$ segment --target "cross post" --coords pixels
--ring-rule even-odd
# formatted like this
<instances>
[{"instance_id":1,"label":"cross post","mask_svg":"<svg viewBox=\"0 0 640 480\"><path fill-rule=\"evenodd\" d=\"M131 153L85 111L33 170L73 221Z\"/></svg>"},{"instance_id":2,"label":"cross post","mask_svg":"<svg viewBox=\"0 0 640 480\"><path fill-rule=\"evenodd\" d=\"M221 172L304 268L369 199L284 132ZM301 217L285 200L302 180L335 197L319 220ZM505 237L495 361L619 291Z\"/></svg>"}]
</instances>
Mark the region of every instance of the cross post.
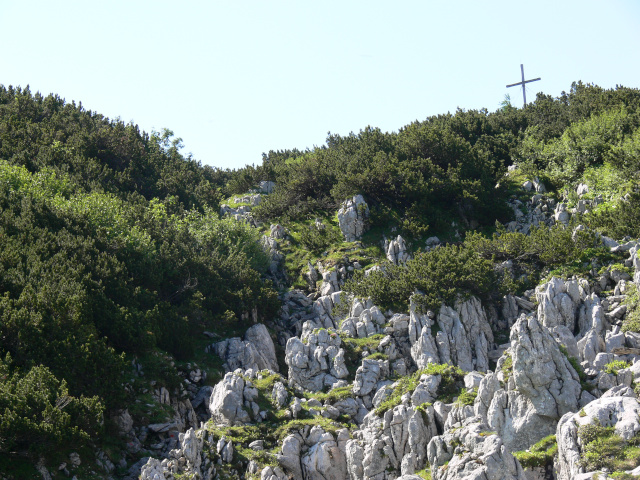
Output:
<instances>
[{"instance_id":1,"label":"cross post","mask_svg":"<svg viewBox=\"0 0 640 480\"><path fill-rule=\"evenodd\" d=\"M524 106L526 106L526 97L525 84L528 83L536 81L541 80L541 77L525 81L524 71L523 64L521 64L521 70L522 80L521 82L513 83L515 84L506 85L507 88L515 86L522 85L523 94Z\"/></svg>"}]
</instances>

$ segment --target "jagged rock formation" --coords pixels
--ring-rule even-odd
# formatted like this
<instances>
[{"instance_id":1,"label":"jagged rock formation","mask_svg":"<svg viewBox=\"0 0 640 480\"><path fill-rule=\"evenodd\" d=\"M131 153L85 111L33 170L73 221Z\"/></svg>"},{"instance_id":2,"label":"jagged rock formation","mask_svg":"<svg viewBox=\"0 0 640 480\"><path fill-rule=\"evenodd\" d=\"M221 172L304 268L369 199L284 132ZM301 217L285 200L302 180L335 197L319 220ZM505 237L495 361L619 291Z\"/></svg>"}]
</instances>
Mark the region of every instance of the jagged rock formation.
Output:
<instances>
[{"instance_id":1,"label":"jagged rock formation","mask_svg":"<svg viewBox=\"0 0 640 480\"><path fill-rule=\"evenodd\" d=\"M556 207L556 203L554 199L546 197L539 193L533 195L530 201L524 203L516 199L510 201L509 206L514 213L515 219L506 225L508 231L520 232L526 234L530 231L532 227L545 226L552 226L556 221L554 210Z\"/></svg>"},{"instance_id":2,"label":"jagged rock formation","mask_svg":"<svg viewBox=\"0 0 640 480\"><path fill-rule=\"evenodd\" d=\"M258 395L257 390L244 381L242 369L234 372L230 372L225 375L224 379L215 386L210 399L209 408L212 418L216 423L230 426L247 424L251 422L251 418L245 407L246 401L254 411L253 406L258 408L254 401Z\"/></svg>"},{"instance_id":3,"label":"jagged rock formation","mask_svg":"<svg viewBox=\"0 0 640 480\"><path fill-rule=\"evenodd\" d=\"M365 338L382 332L382 327L386 322L386 318L379 308L368 302L363 303L358 300L355 300L351 309L350 316L343 320L340 326L340 330L349 336L355 338Z\"/></svg>"},{"instance_id":4,"label":"jagged rock formation","mask_svg":"<svg viewBox=\"0 0 640 480\"><path fill-rule=\"evenodd\" d=\"M281 268L284 258L283 254L279 250L279 246L275 236L274 235L270 236L263 236L261 239L261 243L264 251L266 252L270 259L269 271L272 275L276 276ZM276 235L279 232L276 230Z\"/></svg>"},{"instance_id":5,"label":"jagged rock formation","mask_svg":"<svg viewBox=\"0 0 640 480\"><path fill-rule=\"evenodd\" d=\"M405 241L399 234L396 239L389 240L385 239L384 246L384 251L385 251L387 260L396 265L405 263L411 258L407 248Z\"/></svg>"},{"instance_id":6,"label":"jagged rock formation","mask_svg":"<svg viewBox=\"0 0 640 480\"><path fill-rule=\"evenodd\" d=\"M347 464L351 480L387 479L395 477L395 473L400 471L404 474L413 474L417 470L424 468L427 459L425 454L427 442L437 433L435 425L435 415L433 407L427 407L423 413L413 406L405 405L399 405L388 411L381 417L372 412L366 416L363 423L352 439L347 442L346 446Z\"/></svg>"},{"instance_id":7,"label":"jagged rock formation","mask_svg":"<svg viewBox=\"0 0 640 480\"><path fill-rule=\"evenodd\" d=\"M344 350L340 348L341 340L338 334L332 329L316 329L314 323L306 322L303 328L302 340L294 336L287 341L285 360L289 368L289 380L290 384L299 386L307 390L318 391L336 384L338 380L346 377L348 373L344 360Z\"/></svg>"},{"instance_id":8,"label":"jagged rock formation","mask_svg":"<svg viewBox=\"0 0 640 480\"><path fill-rule=\"evenodd\" d=\"M487 375L481 382L474 406L475 412L483 416L490 428L498 433L507 447L512 451L524 450L542 438L554 432L558 420L563 414L577 409L581 392L579 377L547 329L540 324L534 315L521 317L511 329L511 347L498 363L497 369L503 369L496 375ZM505 383L505 388L501 388L498 379Z\"/></svg>"},{"instance_id":9,"label":"jagged rock formation","mask_svg":"<svg viewBox=\"0 0 640 480\"><path fill-rule=\"evenodd\" d=\"M525 480L524 472L518 461L511 455L510 451L503 443L500 437L491 431L490 427L478 417L473 417L468 419L455 430L451 430L441 436L433 438L429 443L427 449L428 460L432 467L432 479L437 480L485 479L508 480Z\"/></svg>"},{"instance_id":10,"label":"jagged rock formation","mask_svg":"<svg viewBox=\"0 0 640 480\"><path fill-rule=\"evenodd\" d=\"M567 480L574 479L579 473L585 473L585 469L580 464L582 444L579 438L579 430L581 426L588 425L596 423L603 427L613 427L616 434L628 441L640 432L640 403L630 391L628 396L604 396L588 404L578 413L566 413L558 423L556 436L558 443L558 480Z\"/></svg>"},{"instance_id":11,"label":"jagged rock formation","mask_svg":"<svg viewBox=\"0 0 640 480\"><path fill-rule=\"evenodd\" d=\"M224 362L223 366L227 372L234 371L239 368L244 370L248 369L259 370L267 369L275 372L279 369L273 342L264 324L256 324L247 330L243 339L236 337L224 340L211 345L210 349L216 353Z\"/></svg>"},{"instance_id":12,"label":"jagged rock formation","mask_svg":"<svg viewBox=\"0 0 640 480\"><path fill-rule=\"evenodd\" d=\"M550 470L525 471L512 453L529 448L541 439L557 431L559 452L557 464L559 479L577 478L582 472L580 465L581 446L577 432L578 426L606 416L611 425L631 436L640 430L640 406L631 387L640 374L640 334L620 330L627 311L624 302L635 283L620 267L603 269L595 284L583 280L554 278L521 296L507 295L498 304L485 308L477 298L459 299L453 306L442 304L437 311L421 311L414 295L408 313L383 312L368 299L348 298L340 289L344 274L337 268L326 271L320 262L316 267L309 265L309 284L322 280L320 288L308 296L297 290L282 295L283 308L278 325L278 340L285 348L288 379L280 377L262 395L291 422L312 419L317 425L295 424L271 458L275 463L265 466L253 460L244 466L247 472L270 480L301 479L371 480L416 479L415 473L429 467L433 480L460 480L474 478L521 479L548 474ZM208 403L212 422L220 427L249 425L269 420L270 413L258 405L257 370L277 370L276 357L268 330L262 325L254 325L242 338L228 339L215 345L230 372L212 390ZM187 431L191 443L181 441L162 461L150 460L143 469L145 476L198 472L204 476L234 462L234 443L224 436L208 439L204 432L197 438ZM468 372L463 381L471 400L442 402L439 393L445 381L441 375L422 374L408 383L397 380L433 363L455 365ZM628 242L622 245L610 243L609 248L630 252L626 264L640 270L636 243ZM510 343L496 346L493 329L510 328ZM347 357L350 341L367 344L360 357ZM614 371L605 372L605 366L620 360L630 361ZM402 264L407 257L394 247L394 263ZM206 465L208 444L218 462ZM312 396L341 387L335 397ZM119 420L124 432L128 427L124 412ZM323 421L352 423L335 424L328 430ZM584 372L582 379L574 367L579 362ZM549 216L538 221L557 221L548 209ZM202 390L203 400L210 393Z\"/></svg>"},{"instance_id":13,"label":"jagged rock formation","mask_svg":"<svg viewBox=\"0 0 640 480\"><path fill-rule=\"evenodd\" d=\"M347 242L352 242L360 238L362 234L366 231L368 225L369 209L362 195L357 195L352 198L345 200L342 204L337 215L340 229L344 237Z\"/></svg>"},{"instance_id":14,"label":"jagged rock formation","mask_svg":"<svg viewBox=\"0 0 640 480\"><path fill-rule=\"evenodd\" d=\"M430 363L451 363L457 365L465 371L486 371L489 366L488 355L489 347L493 342L493 335L485 313L478 299L472 298L466 301L457 301L454 308L442 305L437 316L432 312L421 314L417 312L416 304L411 305L408 328L409 340L411 347L411 356L419 369ZM432 333L432 327L437 324L439 328L434 337Z\"/></svg>"}]
</instances>

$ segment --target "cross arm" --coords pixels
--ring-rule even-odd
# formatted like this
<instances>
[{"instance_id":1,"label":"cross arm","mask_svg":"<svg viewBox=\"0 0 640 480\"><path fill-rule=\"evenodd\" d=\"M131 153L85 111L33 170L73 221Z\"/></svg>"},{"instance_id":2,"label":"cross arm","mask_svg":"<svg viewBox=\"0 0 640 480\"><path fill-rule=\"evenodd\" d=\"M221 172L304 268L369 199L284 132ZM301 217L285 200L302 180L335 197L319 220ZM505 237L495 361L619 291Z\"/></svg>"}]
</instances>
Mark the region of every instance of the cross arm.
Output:
<instances>
[{"instance_id":1,"label":"cross arm","mask_svg":"<svg viewBox=\"0 0 640 480\"><path fill-rule=\"evenodd\" d=\"M528 83L536 81L541 80L540 76L539 78L528 80L515 83L514 84L506 85L507 89L509 87L522 85Z\"/></svg>"}]
</instances>

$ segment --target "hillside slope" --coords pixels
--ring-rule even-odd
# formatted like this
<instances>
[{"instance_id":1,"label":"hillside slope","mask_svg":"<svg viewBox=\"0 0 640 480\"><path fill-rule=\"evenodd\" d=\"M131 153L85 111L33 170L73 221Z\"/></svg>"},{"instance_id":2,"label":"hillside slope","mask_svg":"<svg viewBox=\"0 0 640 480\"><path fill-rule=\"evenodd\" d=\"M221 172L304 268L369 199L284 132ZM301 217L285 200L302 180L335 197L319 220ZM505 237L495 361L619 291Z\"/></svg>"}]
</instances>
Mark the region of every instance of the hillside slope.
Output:
<instances>
[{"instance_id":1,"label":"hillside slope","mask_svg":"<svg viewBox=\"0 0 640 480\"><path fill-rule=\"evenodd\" d=\"M557 99L541 95L523 110L506 105L498 111L463 111L429 118L388 134L370 127L349 136L328 135L327 144L314 150L269 152L258 166L223 172L183 157L170 131L149 135L53 96L32 95L28 89L0 88L0 279L1 290L0 471L6 479L68 475L83 478L333 478L337 479L490 478L573 478L579 473L601 470L623 472L637 467L638 401L633 387L640 354L638 312L640 209L638 186L640 168L640 91L621 87L611 91L578 83Z\"/></svg>"}]
</instances>

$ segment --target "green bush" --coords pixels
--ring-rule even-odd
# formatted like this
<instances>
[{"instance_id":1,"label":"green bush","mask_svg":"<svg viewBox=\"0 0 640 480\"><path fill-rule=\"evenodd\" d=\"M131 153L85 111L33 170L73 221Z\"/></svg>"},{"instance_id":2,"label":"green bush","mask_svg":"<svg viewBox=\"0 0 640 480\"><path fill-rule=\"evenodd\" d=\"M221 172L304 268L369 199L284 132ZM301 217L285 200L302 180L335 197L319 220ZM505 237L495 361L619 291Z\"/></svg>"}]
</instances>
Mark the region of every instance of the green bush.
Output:
<instances>
[{"instance_id":1,"label":"green bush","mask_svg":"<svg viewBox=\"0 0 640 480\"><path fill-rule=\"evenodd\" d=\"M550 435L539 441L526 451L513 452L514 457L518 459L523 468L535 468L546 467L554 464L554 459L557 454L558 448L555 435Z\"/></svg>"},{"instance_id":2,"label":"green bush","mask_svg":"<svg viewBox=\"0 0 640 480\"><path fill-rule=\"evenodd\" d=\"M632 469L640 464L640 454L639 439L635 437L627 441L615 433L614 427L604 427L597 423L590 424L581 426L578 430L578 434L582 444L580 464L588 471L606 468L611 471L626 470Z\"/></svg>"},{"instance_id":3,"label":"green bush","mask_svg":"<svg viewBox=\"0 0 640 480\"><path fill-rule=\"evenodd\" d=\"M460 405L473 405L476 397L477 397L477 389L472 389L468 390L463 387L458 397L457 403Z\"/></svg>"},{"instance_id":4,"label":"green bush","mask_svg":"<svg viewBox=\"0 0 640 480\"><path fill-rule=\"evenodd\" d=\"M447 403L452 401L454 397L459 396L462 390L462 380L465 374L459 367L447 364L440 364L430 363L423 369L419 370L413 374L399 378L396 382L393 392L383 403L375 409L376 415L380 416L401 403L402 396L406 393L411 392L418 386L421 375L441 375L441 380L437 390L437 400ZM471 394L468 393L466 397L468 399Z\"/></svg>"},{"instance_id":5,"label":"green bush","mask_svg":"<svg viewBox=\"0 0 640 480\"><path fill-rule=\"evenodd\" d=\"M423 295L414 296L414 300L423 310L438 309L442 302L453 304L460 295L477 295L485 298L494 287L494 271L489 260L484 259L473 250L465 245L447 245L425 253L419 253L404 266L385 264L381 270L372 272L366 276L359 272L345 284L344 289L359 297L370 296L374 303L385 308L395 307L407 309L412 294L419 290Z\"/></svg>"},{"instance_id":6,"label":"green bush","mask_svg":"<svg viewBox=\"0 0 640 480\"><path fill-rule=\"evenodd\" d=\"M615 360L605 365L604 370L605 373L610 374L617 375L619 370L624 369L630 367L630 365L628 362L621 360Z\"/></svg>"},{"instance_id":7,"label":"green bush","mask_svg":"<svg viewBox=\"0 0 640 480\"><path fill-rule=\"evenodd\" d=\"M69 395L66 382L58 380L45 366L33 367L23 374L19 371L12 368L10 357L0 361L0 454L25 450L31 454L43 453L52 448L61 448L70 444L77 448L99 432L102 424L103 406L97 397L76 397Z\"/></svg>"},{"instance_id":8,"label":"green bush","mask_svg":"<svg viewBox=\"0 0 640 480\"><path fill-rule=\"evenodd\" d=\"M627 236L635 238L640 237L640 192L630 192L628 199L621 198L613 202L609 202L597 207L590 213L584 217L585 224L591 228L615 239L621 239Z\"/></svg>"},{"instance_id":9,"label":"green bush","mask_svg":"<svg viewBox=\"0 0 640 480\"><path fill-rule=\"evenodd\" d=\"M627 307L627 312L621 328L623 332L631 331L634 332L640 332L640 295L637 287L631 286L625 303Z\"/></svg>"}]
</instances>

